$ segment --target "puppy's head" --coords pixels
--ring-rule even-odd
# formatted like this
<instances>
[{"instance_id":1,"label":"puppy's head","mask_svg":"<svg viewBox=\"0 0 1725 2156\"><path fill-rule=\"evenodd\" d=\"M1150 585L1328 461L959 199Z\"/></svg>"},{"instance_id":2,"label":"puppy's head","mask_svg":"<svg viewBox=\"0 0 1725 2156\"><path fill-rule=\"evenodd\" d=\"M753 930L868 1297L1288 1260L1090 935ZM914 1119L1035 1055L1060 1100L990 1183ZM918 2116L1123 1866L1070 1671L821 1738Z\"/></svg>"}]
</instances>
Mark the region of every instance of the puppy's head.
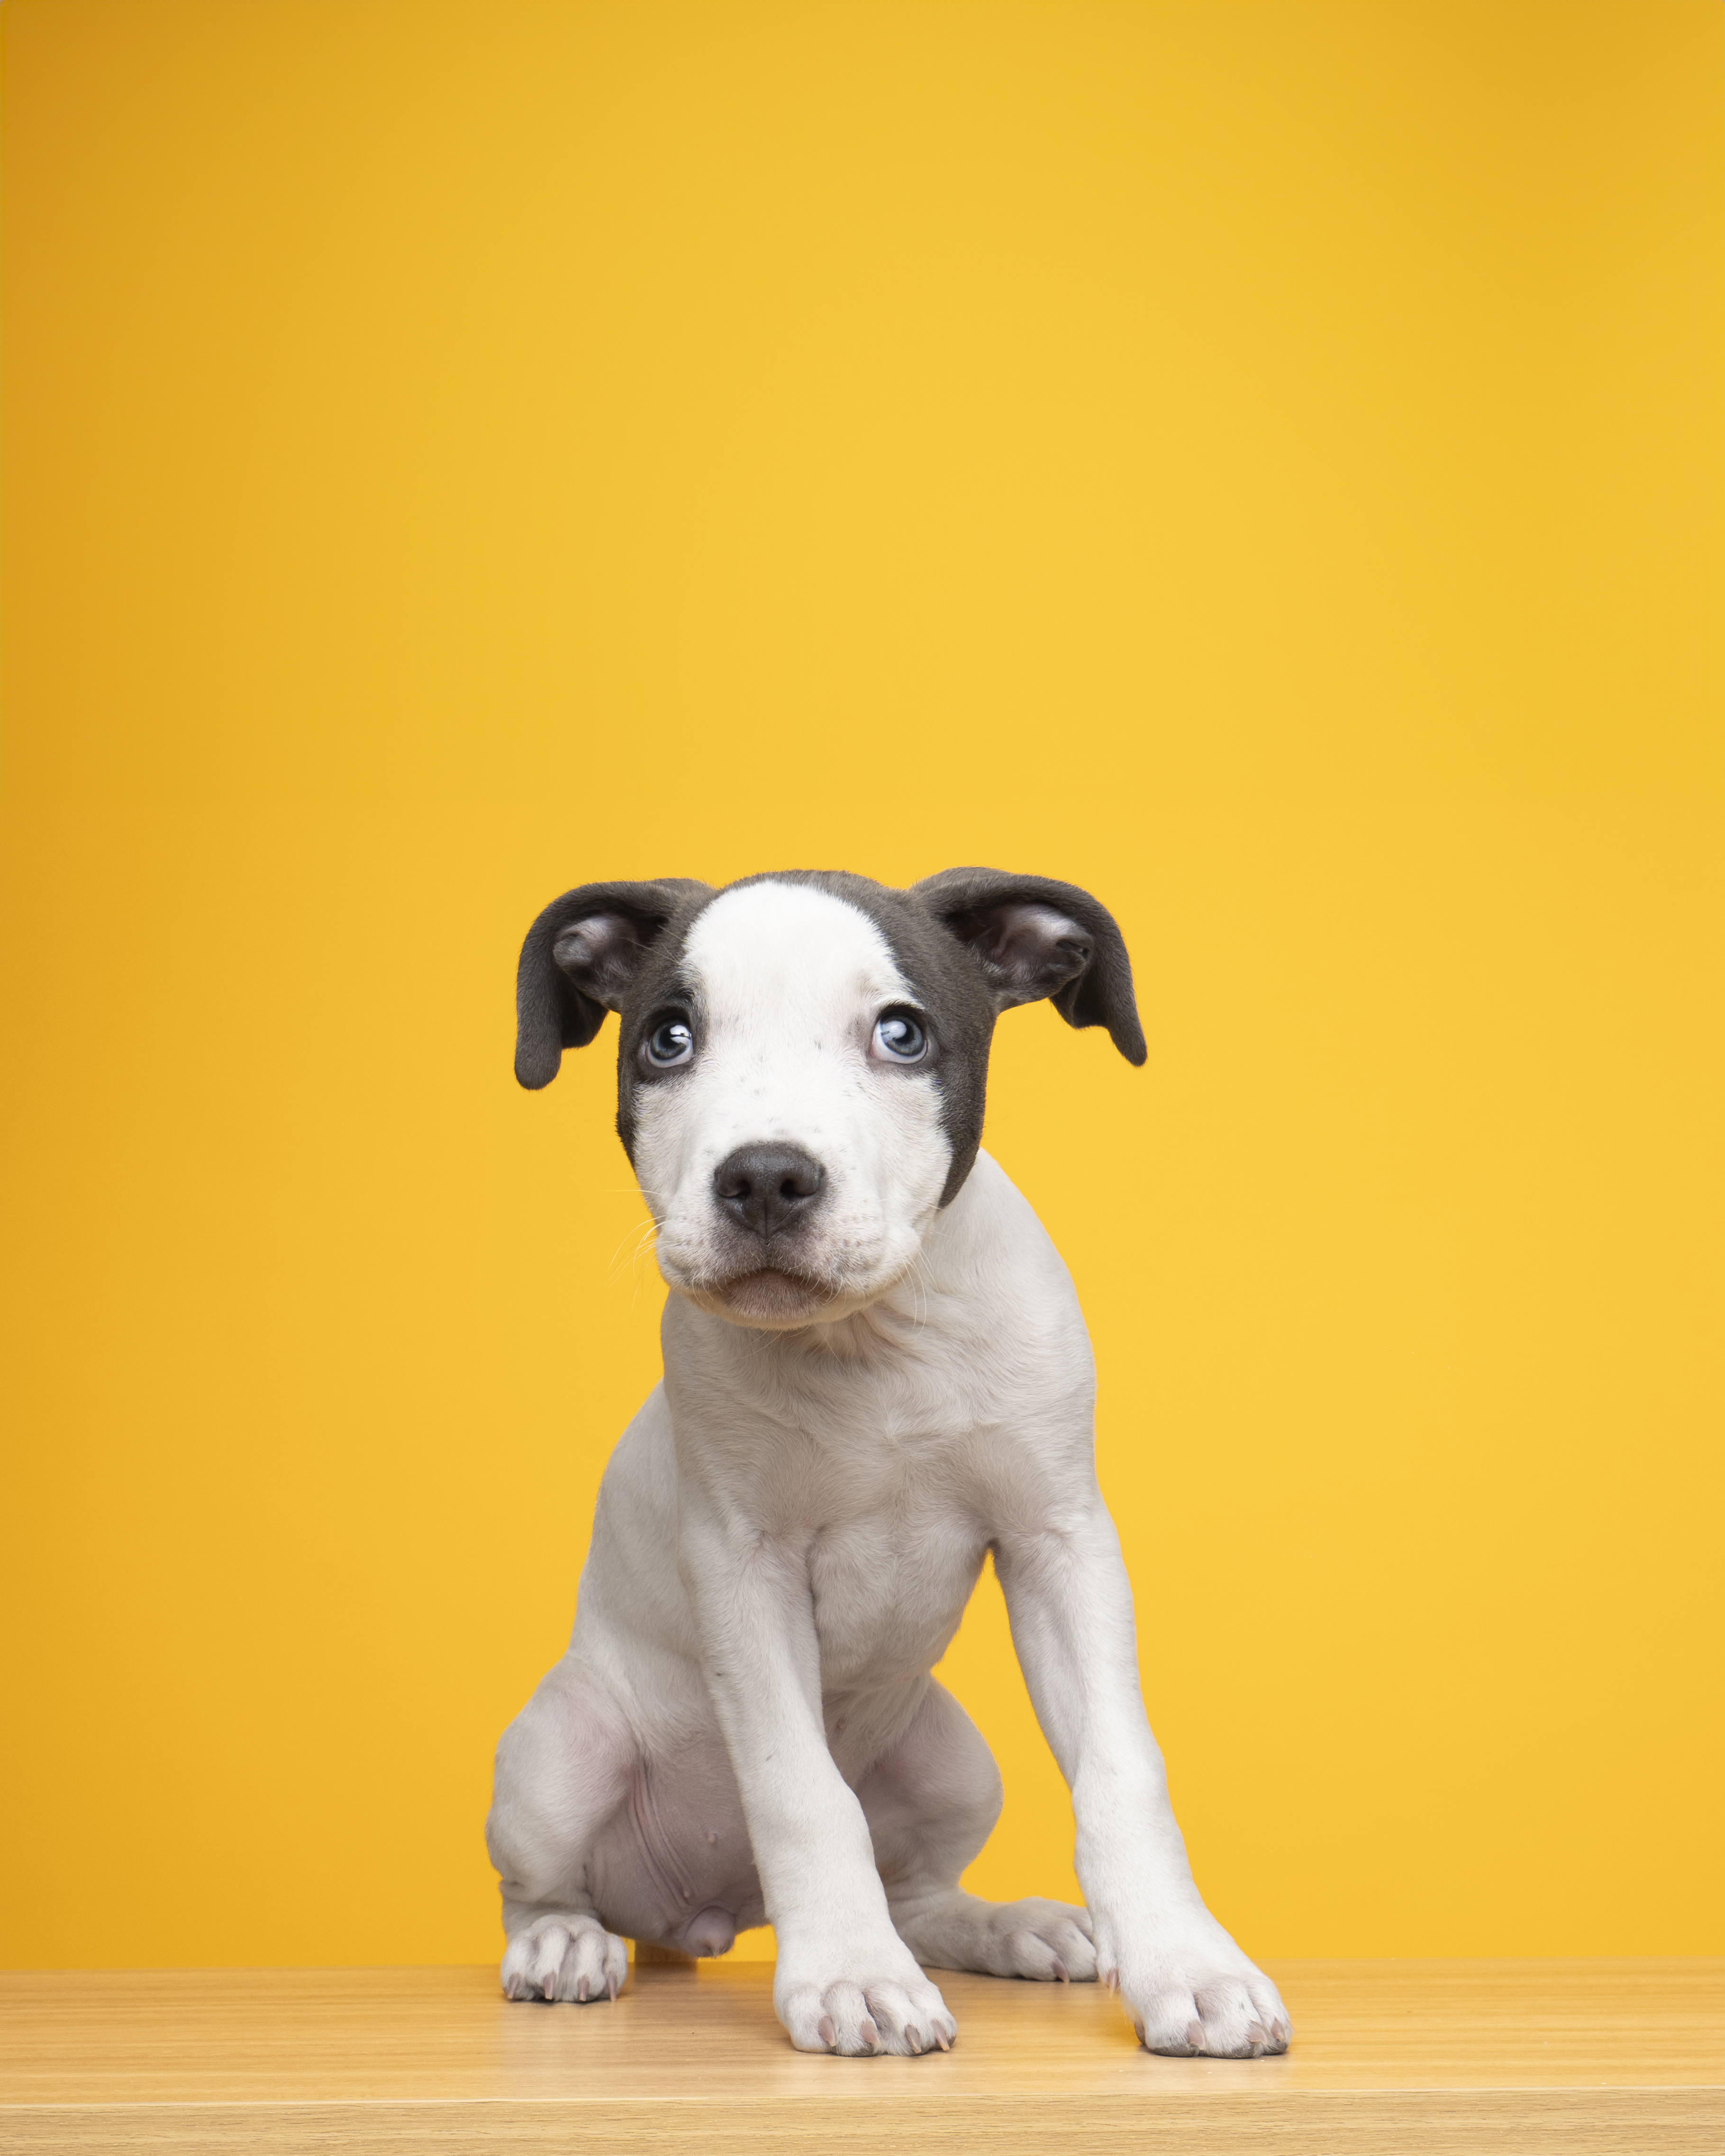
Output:
<instances>
[{"instance_id":1,"label":"puppy's head","mask_svg":"<svg viewBox=\"0 0 1725 2156\"><path fill-rule=\"evenodd\" d=\"M989 1042L996 1016L1011 1005L1049 998L1072 1026L1102 1025L1132 1064L1146 1060L1124 942L1106 910L1073 886L983 869L963 869L899 891L848 874L799 871L749 878L721 891L680 880L581 886L547 906L527 933L518 973L517 1079L536 1089L557 1075L562 1048L591 1041L609 1009L620 1013L618 1129L657 1224L657 1260L670 1286L730 1322L779 1330L845 1317L885 1292L908 1271L933 1215L963 1187L980 1143Z\"/></svg>"}]
</instances>

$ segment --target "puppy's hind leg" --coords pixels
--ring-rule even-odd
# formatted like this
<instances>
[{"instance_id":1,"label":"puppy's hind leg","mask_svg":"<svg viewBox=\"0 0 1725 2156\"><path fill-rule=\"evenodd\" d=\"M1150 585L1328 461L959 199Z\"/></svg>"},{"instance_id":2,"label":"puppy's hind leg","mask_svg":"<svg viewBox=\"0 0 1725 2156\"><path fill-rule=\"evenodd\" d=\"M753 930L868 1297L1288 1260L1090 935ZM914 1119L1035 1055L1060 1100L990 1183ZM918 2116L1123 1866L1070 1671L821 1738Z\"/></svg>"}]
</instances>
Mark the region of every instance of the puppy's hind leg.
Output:
<instances>
[{"instance_id":1,"label":"puppy's hind leg","mask_svg":"<svg viewBox=\"0 0 1725 2156\"><path fill-rule=\"evenodd\" d=\"M508 1998L586 2002L615 1998L627 1975L627 1950L623 1938L606 1929L592 1897L593 1842L624 1800L637 1754L634 1739L618 1707L597 1680L567 1656L547 1676L500 1741L486 1839L492 1861L501 1875L506 1946L500 1974Z\"/></svg>"},{"instance_id":2,"label":"puppy's hind leg","mask_svg":"<svg viewBox=\"0 0 1725 2156\"><path fill-rule=\"evenodd\" d=\"M1003 1796L999 1775L985 1743L960 1705L931 1678L926 1698L902 1740L870 1768L858 1787L895 1928L922 1965L1048 1981L1094 1981L1096 1966L1088 1913L1081 1907L1036 1897L998 1904L967 1893L957 1884L961 1873L979 1851L998 1818Z\"/></svg>"}]
</instances>

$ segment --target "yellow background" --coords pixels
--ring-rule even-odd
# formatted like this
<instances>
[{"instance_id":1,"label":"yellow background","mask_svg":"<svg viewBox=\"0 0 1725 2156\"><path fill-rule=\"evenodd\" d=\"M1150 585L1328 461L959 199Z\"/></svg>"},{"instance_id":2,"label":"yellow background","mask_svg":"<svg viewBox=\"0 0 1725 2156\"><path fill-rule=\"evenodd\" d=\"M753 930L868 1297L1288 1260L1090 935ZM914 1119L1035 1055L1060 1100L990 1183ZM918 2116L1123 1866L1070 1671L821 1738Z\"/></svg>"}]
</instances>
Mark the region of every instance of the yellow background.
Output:
<instances>
[{"instance_id":1,"label":"yellow background","mask_svg":"<svg viewBox=\"0 0 1725 2156\"><path fill-rule=\"evenodd\" d=\"M63 1964L474 1960L499 1943L480 1830L493 1739L564 1642L598 1472L656 1367L657 1278L628 1255L639 1208L612 1134L609 1042L532 1098L510 1075L515 950L542 902L586 878L844 865L896 881L977 859L1082 882L1116 909L1134 952L1152 1060L1142 1073L1038 1009L1001 1025L987 1141L1040 1209L1078 1279L1101 1362L1101 1466L1133 1570L1146 1689L1201 1884L1250 1948L1268 1954L1721 1951L1719 1207L1721 14L1713 0L8 0L6 1134L11 1149L3 1959ZM1070 1890L1070 1822L986 1581L945 1667L1002 1759L1008 1810L972 1881L993 1892Z\"/></svg>"}]
</instances>

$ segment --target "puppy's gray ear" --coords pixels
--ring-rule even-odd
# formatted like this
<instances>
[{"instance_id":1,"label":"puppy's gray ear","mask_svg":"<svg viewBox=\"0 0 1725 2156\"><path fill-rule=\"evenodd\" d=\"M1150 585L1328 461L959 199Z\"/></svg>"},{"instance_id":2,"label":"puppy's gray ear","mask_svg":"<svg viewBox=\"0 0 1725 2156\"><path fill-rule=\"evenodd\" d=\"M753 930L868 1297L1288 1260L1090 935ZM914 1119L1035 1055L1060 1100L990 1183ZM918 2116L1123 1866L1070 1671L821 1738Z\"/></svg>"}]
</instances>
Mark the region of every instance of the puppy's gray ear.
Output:
<instances>
[{"instance_id":1,"label":"puppy's gray ear","mask_svg":"<svg viewBox=\"0 0 1725 2156\"><path fill-rule=\"evenodd\" d=\"M593 884L567 891L541 912L526 934L518 964L516 1076L524 1088L542 1089L557 1075L562 1048L584 1046L597 1034L607 1010L618 1009L644 956L673 917L711 894L710 886L685 879L660 879L651 881Z\"/></svg>"},{"instance_id":2,"label":"puppy's gray ear","mask_svg":"<svg viewBox=\"0 0 1725 2156\"><path fill-rule=\"evenodd\" d=\"M1121 1054L1135 1066L1145 1063L1147 1050L1136 1008L1129 958L1121 933L1109 912L1085 891L1063 882L982 868L960 868L945 871L911 886L915 896L972 952L999 1012L1017 1004L1047 998L1073 1028L1104 1025Z\"/></svg>"}]
</instances>

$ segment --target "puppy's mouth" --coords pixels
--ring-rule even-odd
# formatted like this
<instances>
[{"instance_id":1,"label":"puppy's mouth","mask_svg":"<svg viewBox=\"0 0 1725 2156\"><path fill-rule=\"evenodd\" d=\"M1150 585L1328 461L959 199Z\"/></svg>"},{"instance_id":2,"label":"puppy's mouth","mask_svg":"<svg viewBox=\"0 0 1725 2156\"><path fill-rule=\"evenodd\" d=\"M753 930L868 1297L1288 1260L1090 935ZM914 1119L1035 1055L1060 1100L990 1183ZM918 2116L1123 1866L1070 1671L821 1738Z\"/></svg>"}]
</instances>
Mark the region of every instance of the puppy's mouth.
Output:
<instances>
[{"instance_id":1,"label":"puppy's mouth","mask_svg":"<svg viewBox=\"0 0 1725 2156\"><path fill-rule=\"evenodd\" d=\"M712 1306L726 1315L747 1323L783 1326L812 1322L834 1299L836 1291L832 1286L803 1275L774 1268L763 1268L706 1286Z\"/></svg>"}]
</instances>

